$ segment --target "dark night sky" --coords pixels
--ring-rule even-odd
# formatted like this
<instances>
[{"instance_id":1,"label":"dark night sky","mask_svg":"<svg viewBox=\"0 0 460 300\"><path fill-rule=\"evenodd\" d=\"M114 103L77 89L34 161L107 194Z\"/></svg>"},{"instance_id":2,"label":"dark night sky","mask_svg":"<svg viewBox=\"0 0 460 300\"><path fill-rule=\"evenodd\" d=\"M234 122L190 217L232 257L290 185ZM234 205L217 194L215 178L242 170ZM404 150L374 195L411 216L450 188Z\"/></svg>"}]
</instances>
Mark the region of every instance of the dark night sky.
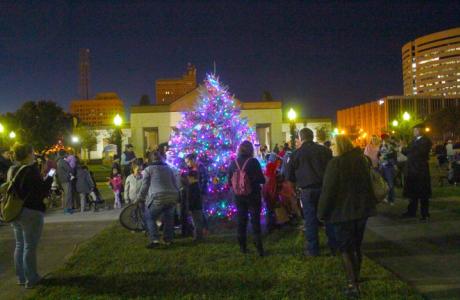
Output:
<instances>
[{"instance_id":1,"label":"dark night sky","mask_svg":"<svg viewBox=\"0 0 460 300\"><path fill-rule=\"evenodd\" d=\"M244 4L233 1L211 4L192 2L143 3L137 0L132 4L120 1L95 1L92 5L79 1L61 1L35 5L36 1L24 2L0 1L0 112L15 111L25 100L54 99L67 110L70 100L77 97L78 85L78 48L87 47L91 49L91 94L103 91L115 91L124 99L127 106L138 102L141 94L146 93L154 99L154 81L159 78L178 77L184 72L187 62L197 65L199 82L212 69L214 59L221 79L240 100L260 100L263 89L271 91L274 97L301 106L304 116L335 116L335 109L389 95L402 94L401 48L404 43L421 35L460 26L460 2L452 1L413 2L389 5L384 2L361 2L354 4L322 4L310 2L306 3L291 1Z\"/></svg>"}]
</instances>

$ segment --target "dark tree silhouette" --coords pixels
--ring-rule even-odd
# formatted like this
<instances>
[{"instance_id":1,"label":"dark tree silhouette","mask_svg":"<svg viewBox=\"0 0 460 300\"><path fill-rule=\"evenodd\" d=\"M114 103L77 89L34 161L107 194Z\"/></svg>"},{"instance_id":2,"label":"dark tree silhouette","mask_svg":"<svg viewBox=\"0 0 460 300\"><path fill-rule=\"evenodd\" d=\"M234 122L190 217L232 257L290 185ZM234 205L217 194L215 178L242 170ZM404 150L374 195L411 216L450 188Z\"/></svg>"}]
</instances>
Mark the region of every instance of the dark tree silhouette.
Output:
<instances>
[{"instance_id":1,"label":"dark tree silhouette","mask_svg":"<svg viewBox=\"0 0 460 300\"><path fill-rule=\"evenodd\" d=\"M141 106L151 105L150 98L147 94L143 94L145 95L142 95L140 99L139 104Z\"/></svg>"},{"instance_id":2,"label":"dark tree silhouette","mask_svg":"<svg viewBox=\"0 0 460 300\"><path fill-rule=\"evenodd\" d=\"M15 121L14 122L17 127L18 138L20 141L32 144L36 150L41 150L53 145L60 139L66 138L70 134L72 127L72 116L66 112L54 102L42 100L37 102L30 101L26 102L14 113L12 115Z\"/></svg>"},{"instance_id":3,"label":"dark tree silhouette","mask_svg":"<svg viewBox=\"0 0 460 300\"><path fill-rule=\"evenodd\" d=\"M267 101L272 101L274 100L272 95L269 91L265 90L267 91L263 91L262 100Z\"/></svg>"}]
</instances>

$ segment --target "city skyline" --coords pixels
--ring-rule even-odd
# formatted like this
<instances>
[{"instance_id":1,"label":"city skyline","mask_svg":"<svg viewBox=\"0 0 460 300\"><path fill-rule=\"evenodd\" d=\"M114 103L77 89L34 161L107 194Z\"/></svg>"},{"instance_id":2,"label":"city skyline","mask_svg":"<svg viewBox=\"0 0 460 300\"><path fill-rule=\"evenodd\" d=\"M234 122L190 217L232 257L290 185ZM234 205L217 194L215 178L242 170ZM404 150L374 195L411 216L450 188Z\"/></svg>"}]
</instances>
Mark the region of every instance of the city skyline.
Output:
<instances>
[{"instance_id":1,"label":"city skyline","mask_svg":"<svg viewBox=\"0 0 460 300\"><path fill-rule=\"evenodd\" d=\"M113 5L100 2L96 4L74 4L70 2L48 3L33 6L26 1L21 3L1 3L0 9L0 109L3 113L17 109L22 102L29 100L52 99L68 110L70 101L78 98L78 54L80 48L89 48L91 52L91 97L100 92L116 92L125 102L126 109L139 102L141 95L146 93L154 100L155 79L180 77L188 61L196 66L198 84L202 81L206 72L211 72L215 60L218 74L228 85L237 98L248 101L260 100L264 90L270 91L274 98L303 109L301 114L312 117L325 116L334 117L337 109L389 95L402 95L401 47L407 42L423 35L459 26L458 17L460 4L440 1L435 4L413 2L408 4L386 5L382 2L349 5L281 3L257 4L229 3L209 4L186 2L171 4L128 4L121 2Z\"/></svg>"}]
</instances>

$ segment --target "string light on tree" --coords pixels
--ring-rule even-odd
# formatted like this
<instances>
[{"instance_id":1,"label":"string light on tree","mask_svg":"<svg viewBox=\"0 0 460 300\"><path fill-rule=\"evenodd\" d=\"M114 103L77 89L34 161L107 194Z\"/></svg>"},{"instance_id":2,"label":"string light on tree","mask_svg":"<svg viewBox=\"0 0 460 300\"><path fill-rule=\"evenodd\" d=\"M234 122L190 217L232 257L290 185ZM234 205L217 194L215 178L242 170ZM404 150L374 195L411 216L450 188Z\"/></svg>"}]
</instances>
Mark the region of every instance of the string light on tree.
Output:
<instances>
[{"instance_id":1,"label":"string light on tree","mask_svg":"<svg viewBox=\"0 0 460 300\"><path fill-rule=\"evenodd\" d=\"M170 149L168 153L168 159L178 169L184 169L184 158L187 154L195 153L199 162L205 166L209 174L208 191L208 200L206 211L211 215L231 218L236 212L236 208L231 202L227 180L227 170L230 162L236 155L238 145L245 140L255 141L255 132L248 124L247 119L241 117L239 108L234 99L230 94L227 87L223 86L215 75L208 74L203 83L198 101L194 111L184 112L176 130L172 133L170 141Z\"/></svg>"}]
</instances>

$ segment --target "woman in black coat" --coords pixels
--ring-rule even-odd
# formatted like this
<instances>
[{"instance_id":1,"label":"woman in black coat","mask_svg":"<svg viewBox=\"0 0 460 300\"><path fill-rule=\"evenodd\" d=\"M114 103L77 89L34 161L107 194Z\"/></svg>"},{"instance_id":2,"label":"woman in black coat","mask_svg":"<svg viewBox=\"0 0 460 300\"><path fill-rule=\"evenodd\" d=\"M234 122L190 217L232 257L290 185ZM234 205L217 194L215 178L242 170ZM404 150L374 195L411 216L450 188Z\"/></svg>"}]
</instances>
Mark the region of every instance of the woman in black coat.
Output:
<instances>
[{"instance_id":1,"label":"woman in black coat","mask_svg":"<svg viewBox=\"0 0 460 300\"><path fill-rule=\"evenodd\" d=\"M238 166L245 171L249 178L251 185L251 194L244 196L235 195L234 197L237 208L238 224L238 239L240 247L240 251L243 253L247 253L246 239L247 241L247 232L248 214L250 215L254 238L256 247L260 256L264 256L264 251L262 243L260 218L261 208L261 187L260 185L265 183L265 178L262 172L260 164L258 160L254 158L254 149L252 144L248 141L243 141L239 147L237 159L231 162L228 172L228 181L231 187L232 183L231 181L234 173L238 170Z\"/></svg>"},{"instance_id":2,"label":"woman in black coat","mask_svg":"<svg viewBox=\"0 0 460 300\"><path fill-rule=\"evenodd\" d=\"M336 141L338 156L334 158L329 162L325 174L322 191L318 206L318 218L333 225L335 235L342 258L343 264L348 281L348 285L346 291L349 296L359 296L359 277L362 259L361 246L368 217L372 216L376 214L376 199L373 192L370 176L370 172L371 164L359 148L354 148L350 140L344 136L337 136Z\"/></svg>"}]
</instances>

